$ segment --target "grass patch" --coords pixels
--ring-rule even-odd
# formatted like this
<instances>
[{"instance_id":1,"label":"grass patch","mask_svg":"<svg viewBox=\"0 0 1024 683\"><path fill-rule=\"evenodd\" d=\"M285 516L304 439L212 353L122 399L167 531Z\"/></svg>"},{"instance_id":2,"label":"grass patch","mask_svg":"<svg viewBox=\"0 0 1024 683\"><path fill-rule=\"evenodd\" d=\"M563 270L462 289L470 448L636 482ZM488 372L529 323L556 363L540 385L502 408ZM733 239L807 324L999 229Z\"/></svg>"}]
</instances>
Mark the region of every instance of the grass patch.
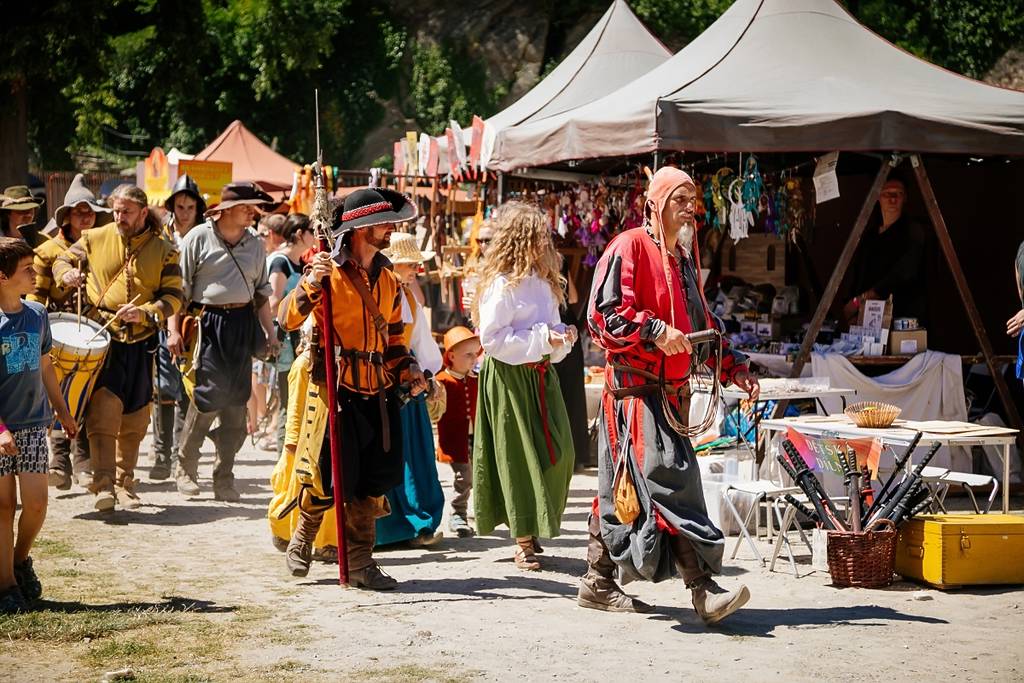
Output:
<instances>
[{"instance_id":1,"label":"grass patch","mask_svg":"<svg viewBox=\"0 0 1024 683\"><path fill-rule=\"evenodd\" d=\"M76 569L59 569L49 573L48 576L58 578L76 578L82 576L82 572Z\"/></svg>"},{"instance_id":2,"label":"grass patch","mask_svg":"<svg viewBox=\"0 0 1024 683\"><path fill-rule=\"evenodd\" d=\"M473 676L453 672L449 669L430 667L414 664L407 664L399 666L361 669L356 671L350 676L349 680L360 681L387 681L391 683L417 683L421 682L440 683L464 683L471 680Z\"/></svg>"},{"instance_id":3,"label":"grass patch","mask_svg":"<svg viewBox=\"0 0 1024 683\"><path fill-rule=\"evenodd\" d=\"M104 641L89 649L86 658L93 665L99 667L109 667L113 664L122 663L137 665L158 655L158 651L153 643L131 639L113 639Z\"/></svg>"},{"instance_id":4,"label":"grass patch","mask_svg":"<svg viewBox=\"0 0 1024 683\"><path fill-rule=\"evenodd\" d=\"M0 640L24 640L44 642L77 642L86 638L97 639L118 633L160 624L177 623L180 618L175 612L158 608L118 611L105 609L95 610L86 608L76 611L47 610L43 602L43 609L24 614L0 616Z\"/></svg>"},{"instance_id":5,"label":"grass patch","mask_svg":"<svg viewBox=\"0 0 1024 683\"><path fill-rule=\"evenodd\" d=\"M55 539L37 538L33 545L33 549L34 553L47 558L58 558L81 559L81 554L74 549L71 545L63 541Z\"/></svg>"}]
</instances>

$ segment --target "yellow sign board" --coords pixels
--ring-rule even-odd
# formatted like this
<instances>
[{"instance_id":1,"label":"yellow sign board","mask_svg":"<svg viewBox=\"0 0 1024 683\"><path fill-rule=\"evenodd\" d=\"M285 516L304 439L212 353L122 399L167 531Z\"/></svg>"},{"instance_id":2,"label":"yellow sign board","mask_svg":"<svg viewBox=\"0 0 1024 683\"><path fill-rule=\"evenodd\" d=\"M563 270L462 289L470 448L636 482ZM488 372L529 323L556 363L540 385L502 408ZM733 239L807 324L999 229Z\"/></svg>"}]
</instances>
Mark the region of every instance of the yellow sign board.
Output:
<instances>
[{"instance_id":1,"label":"yellow sign board","mask_svg":"<svg viewBox=\"0 0 1024 683\"><path fill-rule=\"evenodd\" d=\"M232 162L188 160L182 159L178 165L178 177L187 174L195 181L199 188L200 193L204 195L208 206L212 206L220 202L221 188L232 181Z\"/></svg>"}]
</instances>

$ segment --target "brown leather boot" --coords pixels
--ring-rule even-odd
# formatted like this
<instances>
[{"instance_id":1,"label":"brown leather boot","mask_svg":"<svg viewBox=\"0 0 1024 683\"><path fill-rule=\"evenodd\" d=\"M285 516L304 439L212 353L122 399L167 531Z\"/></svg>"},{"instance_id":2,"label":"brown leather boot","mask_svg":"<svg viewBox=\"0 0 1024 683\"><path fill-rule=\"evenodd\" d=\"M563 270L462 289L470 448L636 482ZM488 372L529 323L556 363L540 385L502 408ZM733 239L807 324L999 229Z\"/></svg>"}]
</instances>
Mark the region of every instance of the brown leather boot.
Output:
<instances>
[{"instance_id":1,"label":"brown leather boot","mask_svg":"<svg viewBox=\"0 0 1024 683\"><path fill-rule=\"evenodd\" d=\"M384 497L376 498L370 497L354 500L346 504L346 514L345 519L347 535L349 574L349 583L350 587L381 591L394 589L398 584L396 580L384 572L373 558L372 554L376 538L376 518L388 515L390 511Z\"/></svg>"},{"instance_id":2,"label":"brown leather boot","mask_svg":"<svg viewBox=\"0 0 1024 683\"><path fill-rule=\"evenodd\" d=\"M709 625L717 623L741 608L749 601L750 595L745 584L735 591L728 591L717 584L710 574L700 566L697 554L689 540L682 535L672 537L672 550L687 588L691 590L692 603L696 611L705 623Z\"/></svg>"},{"instance_id":3,"label":"brown leather boot","mask_svg":"<svg viewBox=\"0 0 1024 683\"><path fill-rule=\"evenodd\" d=\"M312 560L312 544L319 530L324 511L312 512L300 509L299 522L294 531L286 550L286 565L289 571L293 576L304 577L308 574Z\"/></svg>"},{"instance_id":4,"label":"brown leather boot","mask_svg":"<svg viewBox=\"0 0 1024 683\"><path fill-rule=\"evenodd\" d=\"M588 569L585 575L581 578L578 592L577 603L582 607L603 611L618 612L647 613L653 608L649 605L626 595L614 581L615 566L601 537L599 519L591 514L589 524L588 561Z\"/></svg>"}]
</instances>

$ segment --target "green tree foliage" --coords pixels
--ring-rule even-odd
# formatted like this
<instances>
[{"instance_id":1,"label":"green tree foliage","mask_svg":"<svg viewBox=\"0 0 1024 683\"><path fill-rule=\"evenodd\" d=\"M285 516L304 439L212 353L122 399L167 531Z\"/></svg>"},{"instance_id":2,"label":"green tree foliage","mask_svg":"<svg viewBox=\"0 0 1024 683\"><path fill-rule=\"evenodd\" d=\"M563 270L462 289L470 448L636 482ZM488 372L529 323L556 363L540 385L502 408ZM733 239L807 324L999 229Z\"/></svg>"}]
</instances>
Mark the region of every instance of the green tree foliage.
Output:
<instances>
[{"instance_id":1,"label":"green tree foliage","mask_svg":"<svg viewBox=\"0 0 1024 683\"><path fill-rule=\"evenodd\" d=\"M934 63L975 78L982 77L1008 48L1024 43L1024 0L902 0L896 3L889 0L849 0L846 4L855 16L874 31L912 53Z\"/></svg>"},{"instance_id":2,"label":"green tree foliage","mask_svg":"<svg viewBox=\"0 0 1024 683\"><path fill-rule=\"evenodd\" d=\"M320 88L322 139L328 159L345 165L360 151L366 135L382 121L385 102L394 101L401 113L429 133L440 134L451 118L466 124L474 113L487 116L497 111L511 84L496 84L484 63L471 57L468 44L417 32L407 7L351 0L50 0L24 3L0 28L0 111L17 109L12 98L21 97L29 109L27 130L8 128L15 117L0 117L0 149L9 154L8 138L21 136L37 164L45 168L71 167L71 153L88 150L123 159L119 152L176 146L195 153L236 117L297 162L314 158L313 87ZM980 77L1009 47L1024 43L1024 0L845 0L846 7L870 28L914 54L969 76ZM679 49L702 32L731 5L731 0L629 0L639 17L672 49ZM547 19L544 66L547 71L572 49L582 26L603 13L609 0L523 0Z\"/></svg>"}]
</instances>

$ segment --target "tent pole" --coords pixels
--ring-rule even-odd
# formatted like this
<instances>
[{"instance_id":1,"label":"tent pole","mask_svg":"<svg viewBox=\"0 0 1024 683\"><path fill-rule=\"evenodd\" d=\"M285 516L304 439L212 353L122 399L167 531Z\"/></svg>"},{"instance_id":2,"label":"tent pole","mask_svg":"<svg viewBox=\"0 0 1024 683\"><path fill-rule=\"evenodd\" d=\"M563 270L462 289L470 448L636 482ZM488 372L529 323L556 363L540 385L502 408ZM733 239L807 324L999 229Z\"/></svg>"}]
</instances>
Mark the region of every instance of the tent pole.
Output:
<instances>
[{"instance_id":1,"label":"tent pole","mask_svg":"<svg viewBox=\"0 0 1024 683\"><path fill-rule=\"evenodd\" d=\"M655 150L653 156L653 171L656 172L658 171L660 163L660 155L658 150Z\"/></svg>"},{"instance_id":2,"label":"tent pole","mask_svg":"<svg viewBox=\"0 0 1024 683\"><path fill-rule=\"evenodd\" d=\"M834 301L836 294L854 256L881 190L892 169L899 161L899 157L894 155L891 159L884 161L881 165L874 181L868 192L836 266L822 295L792 368L791 377L798 378L809 359L814 342ZM779 417L785 414L789 401L781 400L776 405L772 417ZM763 453L758 453L758 465L763 457Z\"/></svg>"},{"instance_id":3,"label":"tent pole","mask_svg":"<svg viewBox=\"0 0 1024 683\"><path fill-rule=\"evenodd\" d=\"M1012 427L1018 430L1022 429L1021 417L1011 396L1003 374L995 361L993 350L957 255L931 183L919 154L912 154L910 160L927 210L937 237L967 313L970 323L980 347L987 366ZM1009 490L1008 482L1004 482L1004 512L1007 507Z\"/></svg>"},{"instance_id":4,"label":"tent pole","mask_svg":"<svg viewBox=\"0 0 1024 683\"><path fill-rule=\"evenodd\" d=\"M497 174L497 204L500 205L504 202L504 173L500 171Z\"/></svg>"}]
</instances>

